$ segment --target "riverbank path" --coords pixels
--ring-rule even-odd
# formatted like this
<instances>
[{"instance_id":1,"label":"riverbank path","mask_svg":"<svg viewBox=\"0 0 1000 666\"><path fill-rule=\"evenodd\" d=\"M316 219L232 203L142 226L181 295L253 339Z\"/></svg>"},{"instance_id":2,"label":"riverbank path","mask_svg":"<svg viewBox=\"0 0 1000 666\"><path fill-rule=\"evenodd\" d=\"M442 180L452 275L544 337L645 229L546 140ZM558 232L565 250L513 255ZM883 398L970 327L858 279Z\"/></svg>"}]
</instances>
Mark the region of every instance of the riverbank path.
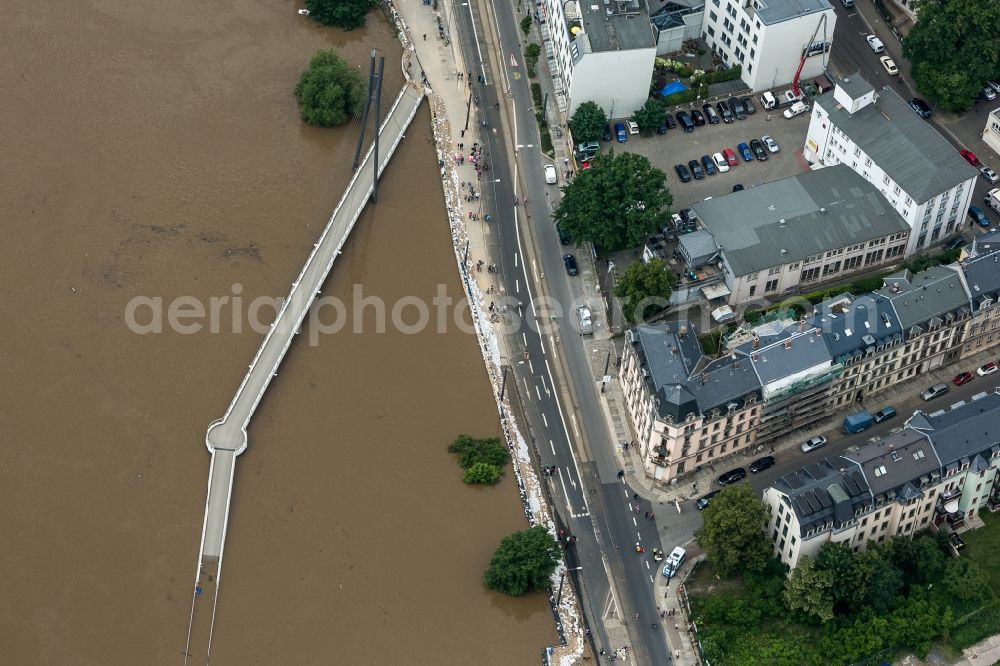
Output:
<instances>
[{"instance_id":1,"label":"riverbank path","mask_svg":"<svg viewBox=\"0 0 1000 666\"><path fill-rule=\"evenodd\" d=\"M210 652L236 459L247 447L247 428L255 410L283 359L359 216L370 199L374 186L373 164L375 159L371 146L352 179L285 299L224 416L210 424L206 436L206 445L211 455L206 505L185 653L185 665L191 657L201 663L208 663ZM378 160L379 175L385 169L424 97L424 90L412 82L406 82L382 124Z\"/></svg>"}]
</instances>

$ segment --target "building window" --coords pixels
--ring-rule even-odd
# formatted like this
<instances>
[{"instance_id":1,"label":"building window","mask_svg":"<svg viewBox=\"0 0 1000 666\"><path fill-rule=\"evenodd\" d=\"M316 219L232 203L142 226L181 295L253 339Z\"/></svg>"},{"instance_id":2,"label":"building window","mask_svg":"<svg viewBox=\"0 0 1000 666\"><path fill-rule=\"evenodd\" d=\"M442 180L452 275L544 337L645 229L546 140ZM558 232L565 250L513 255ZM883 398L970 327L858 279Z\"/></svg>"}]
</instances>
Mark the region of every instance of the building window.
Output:
<instances>
[{"instance_id":1,"label":"building window","mask_svg":"<svg viewBox=\"0 0 1000 666\"><path fill-rule=\"evenodd\" d=\"M779 280L775 279L776 280L771 280L767 282L765 288L765 292L772 292L777 290Z\"/></svg>"},{"instance_id":2,"label":"building window","mask_svg":"<svg viewBox=\"0 0 1000 666\"><path fill-rule=\"evenodd\" d=\"M811 281L817 279L819 275L820 270L819 266L814 268L806 269L802 271L801 276L801 281L806 282Z\"/></svg>"},{"instance_id":3,"label":"building window","mask_svg":"<svg viewBox=\"0 0 1000 666\"><path fill-rule=\"evenodd\" d=\"M768 274L770 276L778 275L781 271L781 267L771 267L773 268L769 269Z\"/></svg>"},{"instance_id":4,"label":"building window","mask_svg":"<svg viewBox=\"0 0 1000 666\"><path fill-rule=\"evenodd\" d=\"M714 11L710 11L709 15L712 22L716 22L718 21L718 17L716 13Z\"/></svg>"},{"instance_id":5,"label":"building window","mask_svg":"<svg viewBox=\"0 0 1000 666\"><path fill-rule=\"evenodd\" d=\"M749 296L752 297L755 295L756 285L752 285L750 288L749 292Z\"/></svg>"},{"instance_id":6,"label":"building window","mask_svg":"<svg viewBox=\"0 0 1000 666\"><path fill-rule=\"evenodd\" d=\"M826 265L823 270L823 275L826 276L840 271L841 262L838 261L831 264Z\"/></svg>"},{"instance_id":7,"label":"building window","mask_svg":"<svg viewBox=\"0 0 1000 666\"><path fill-rule=\"evenodd\" d=\"M888 176L886 175L887 176L883 176L883 184L887 185L890 184L890 180Z\"/></svg>"}]
</instances>

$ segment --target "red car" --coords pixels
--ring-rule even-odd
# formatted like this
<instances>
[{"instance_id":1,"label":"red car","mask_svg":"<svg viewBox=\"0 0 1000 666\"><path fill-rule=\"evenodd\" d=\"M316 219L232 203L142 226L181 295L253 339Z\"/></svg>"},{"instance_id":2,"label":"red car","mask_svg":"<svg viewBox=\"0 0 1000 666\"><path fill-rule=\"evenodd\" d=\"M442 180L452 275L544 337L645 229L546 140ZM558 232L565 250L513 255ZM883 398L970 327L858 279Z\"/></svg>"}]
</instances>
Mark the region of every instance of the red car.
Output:
<instances>
[{"instance_id":1,"label":"red car","mask_svg":"<svg viewBox=\"0 0 1000 666\"><path fill-rule=\"evenodd\" d=\"M730 167L734 167L738 165L738 161L736 155L732 149L727 147L723 149L722 153L727 162Z\"/></svg>"},{"instance_id":2,"label":"red car","mask_svg":"<svg viewBox=\"0 0 1000 666\"><path fill-rule=\"evenodd\" d=\"M974 376L971 372L966 371L959 374L954 377L953 382L956 386L960 386L972 380Z\"/></svg>"},{"instance_id":3,"label":"red car","mask_svg":"<svg viewBox=\"0 0 1000 666\"><path fill-rule=\"evenodd\" d=\"M980 162L977 156L971 151L966 149L962 149L959 154L969 163L973 166L976 167L980 166Z\"/></svg>"}]
</instances>

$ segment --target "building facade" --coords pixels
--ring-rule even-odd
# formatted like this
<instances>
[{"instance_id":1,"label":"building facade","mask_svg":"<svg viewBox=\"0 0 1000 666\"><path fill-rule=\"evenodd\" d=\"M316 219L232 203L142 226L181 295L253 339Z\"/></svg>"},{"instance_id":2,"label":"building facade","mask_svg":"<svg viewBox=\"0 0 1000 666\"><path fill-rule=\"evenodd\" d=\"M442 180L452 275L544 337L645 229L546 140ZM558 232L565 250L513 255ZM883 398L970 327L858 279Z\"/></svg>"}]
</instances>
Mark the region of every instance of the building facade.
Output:
<instances>
[{"instance_id":1,"label":"building facade","mask_svg":"<svg viewBox=\"0 0 1000 666\"><path fill-rule=\"evenodd\" d=\"M970 297L971 316L967 318L960 358L964 358L986 350L1000 343L1000 266L1000 247L987 254L975 254L962 260L959 265ZM973 251L977 247L981 243L973 243Z\"/></svg>"},{"instance_id":2,"label":"building facade","mask_svg":"<svg viewBox=\"0 0 1000 666\"><path fill-rule=\"evenodd\" d=\"M815 98L803 155L814 169L845 164L877 188L906 222L910 230L905 256L909 255L942 241L961 227L972 198L977 173L933 127L921 118L890 87L878 92L857 73L836 83L834 90Z\"/></svg>"},{"instance_id":3,"label":"building facade","mask_svg":"<svg viewBox=\"0 0 1000 666\"><path fill-rule=\"evenodd\" d=\"M996 153L1000 156L1000 106L989 113L987 120L982 136L983 141Z\"/></svg>"},{"instance_id":4,"label":"building facade","mask_svg":"<svg viewBox=\"0 0 1000 666\"><path fill-rule=\"evenodd\" d=\"M766 529L776 553L784 563L794 568L802 555L815 556L824 543L844 542L855 552L894 537L911 537L922 529L957 528L988 504L995 490L1000 462L1000 392L978 394L969 401L929 415L918 410L906 423L905 428L853 453L832 456L780 478L762 494L770 513Z\"/></svg>"},{"instance_id":5,"label":"building facade","mask_svg":"<svg viewBox=\"0 0 1000 666\"><path fill-rule=\"evenodd\" d=\"M737 305L755 299L773 297L791 291L813 290L823 283L894 264L902 258L908 239L909 227L873 185L845 166L837 166L775 181L694 204L692 209L705 229L710 232L721 251L721 265L729 293L729 305Z\"/></svg>"},{"instance_id":6,"label":"building facade","mask_svg":"<svg viewBox=\"0 0 1000 666\"><path fill-rule=\"evenodd\" d=\"M791 83L804 51L808 53L801 76L804 80L824 73L824 53L829 52L837 16L827 0L706 0L704 9L702 36L712 50L719 54L725 63L731 66L739 65L742 69L741 78L752 90L762 90ZM825 28L818 29L825 16ZM817 37L810 42L815 32Z\"/></svg>"},{"instance_id":7,"label":"building facade","mask_svg":"<svg viewBox=\"0 0 1000 666\"><path fill-rule=\"evenodd\" d=\"M544 0L537 6L542 23L543 44L553 76L555 91L565 112L571 115L582 102L592 101L601 106L609 118L630 116L634 110L642 107L648 97L656 52L656 37L644 0L614 0L603 3L588 3L581 0Z\"/></svg>"}]
</instances>

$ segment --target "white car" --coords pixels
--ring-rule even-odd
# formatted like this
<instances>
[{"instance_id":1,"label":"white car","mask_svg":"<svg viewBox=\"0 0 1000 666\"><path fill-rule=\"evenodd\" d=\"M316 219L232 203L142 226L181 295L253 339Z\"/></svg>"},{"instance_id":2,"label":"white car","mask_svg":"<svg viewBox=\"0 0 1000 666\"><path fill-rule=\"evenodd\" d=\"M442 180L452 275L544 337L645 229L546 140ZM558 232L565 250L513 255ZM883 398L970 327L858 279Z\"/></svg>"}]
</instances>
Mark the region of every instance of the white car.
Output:
<instances>
[{"instance_id":1,"label":"white car","mask_svg":"<svg viewBox=\"0 0 1000 666\"><path fill-rule=\"evenodd\" d=\"M984 376L989 375L994 373L998 371L998 366L993 362L989 362L984 365L980 367L976 370L976 374L980 376Z\"/></svg>"},{"instance_id":2,"label":"white car","mask_svg":"<svg viewBox=\"0 0 1000 666\"><path fill-rule=\"evenodd\" d=\"M730 168L727 161L721 153L717 152L712 156L713 162L714 162L719 173L723 173L727 172Z\"/></svg>"},{"instance_id":3,"label":"white car","mask_svg":"<svg viewBox=\"0 0 1000 666\"><path fill-rule=\"evenodd\" d=\"M629 133L633 135L639 134L639 128L636 122L630 119L627 119L626 123Z\"/></svg>"},{"instance_id":4,"label":"white car","mask_svg":"<svg viewBox=\"0 0 1000 666\"><path fill-rule=\"evenodd\" d=\"M1000 93L1000 79L992 81L990 81L989 84L996 92Z\"/></svg>"},{"instance_id":5,"label":"white car","mask_svg":"<svg viewBox=\"0 0 1000 666\"><path fill-rule=\"evenodd\" d=\"M824 436L816 436L804 442L800 445L800 449L803 453L807 453L817 449L823 446L827 443L827 438Z\"/></svg>"},{"instance_id":6,"label":"white car","mask_svg":"<svg viewBox=\"0 0 1000 666\"><path fill-rule=\"evenodd\" d=\"M979 170L982 177L992 184L996 184L1000 178L995 171L991 168L986 166L982 166Z\"/></svg>"},{"instance_id":7,"label":"white car","mask_svg":"<svg viewBox=\"0 0 1000 666\"><path fill-rule=\"evenodd\" d=\"M545 165L544 169L545 181L548 184L557 184L557 174L556 169L554 165Z\"/></svg>"},{"instance_id":8,"label":"white car","mask_svg":"<svg viewBox=\"0 0 1000 666\"><path fill-rule=\"evenodd\" d=\"M982 88L982 95L986 100L991 101L997 99L997 92L988 84Z\"/></svg>"},{"instance_id":9,"label":"white car","mask_svg":"<svg viewBox=\"0 0 1000 666\"><path fill-rule=\"evenodd\" d=\"M761 140L764 144L771 153L776 153L780 150L779 146L775 140L769 135L761 136Z\"/></svg>"},{"instance_id":10,"label":"white car","mask_svg":"<svg viewBox=\"0 0 1000 666\"><path fill-rule=\"evenodd\" d=\"M882 65L889 75L897 75L899 71L896 65L892 59L887 56L881 56L880 61Z\"/></svg>"},{"instance_id":11,"label":"white car","mask_svg":"<svg viewBox=\"0 0 1000 666\"><path fill-rule=\"evenodd\" d=\"M871 49L876 53L880 53L884 51L884 44L880 39L873 35L867 35L866 40Z\"/></svg>"}]
</instances>

